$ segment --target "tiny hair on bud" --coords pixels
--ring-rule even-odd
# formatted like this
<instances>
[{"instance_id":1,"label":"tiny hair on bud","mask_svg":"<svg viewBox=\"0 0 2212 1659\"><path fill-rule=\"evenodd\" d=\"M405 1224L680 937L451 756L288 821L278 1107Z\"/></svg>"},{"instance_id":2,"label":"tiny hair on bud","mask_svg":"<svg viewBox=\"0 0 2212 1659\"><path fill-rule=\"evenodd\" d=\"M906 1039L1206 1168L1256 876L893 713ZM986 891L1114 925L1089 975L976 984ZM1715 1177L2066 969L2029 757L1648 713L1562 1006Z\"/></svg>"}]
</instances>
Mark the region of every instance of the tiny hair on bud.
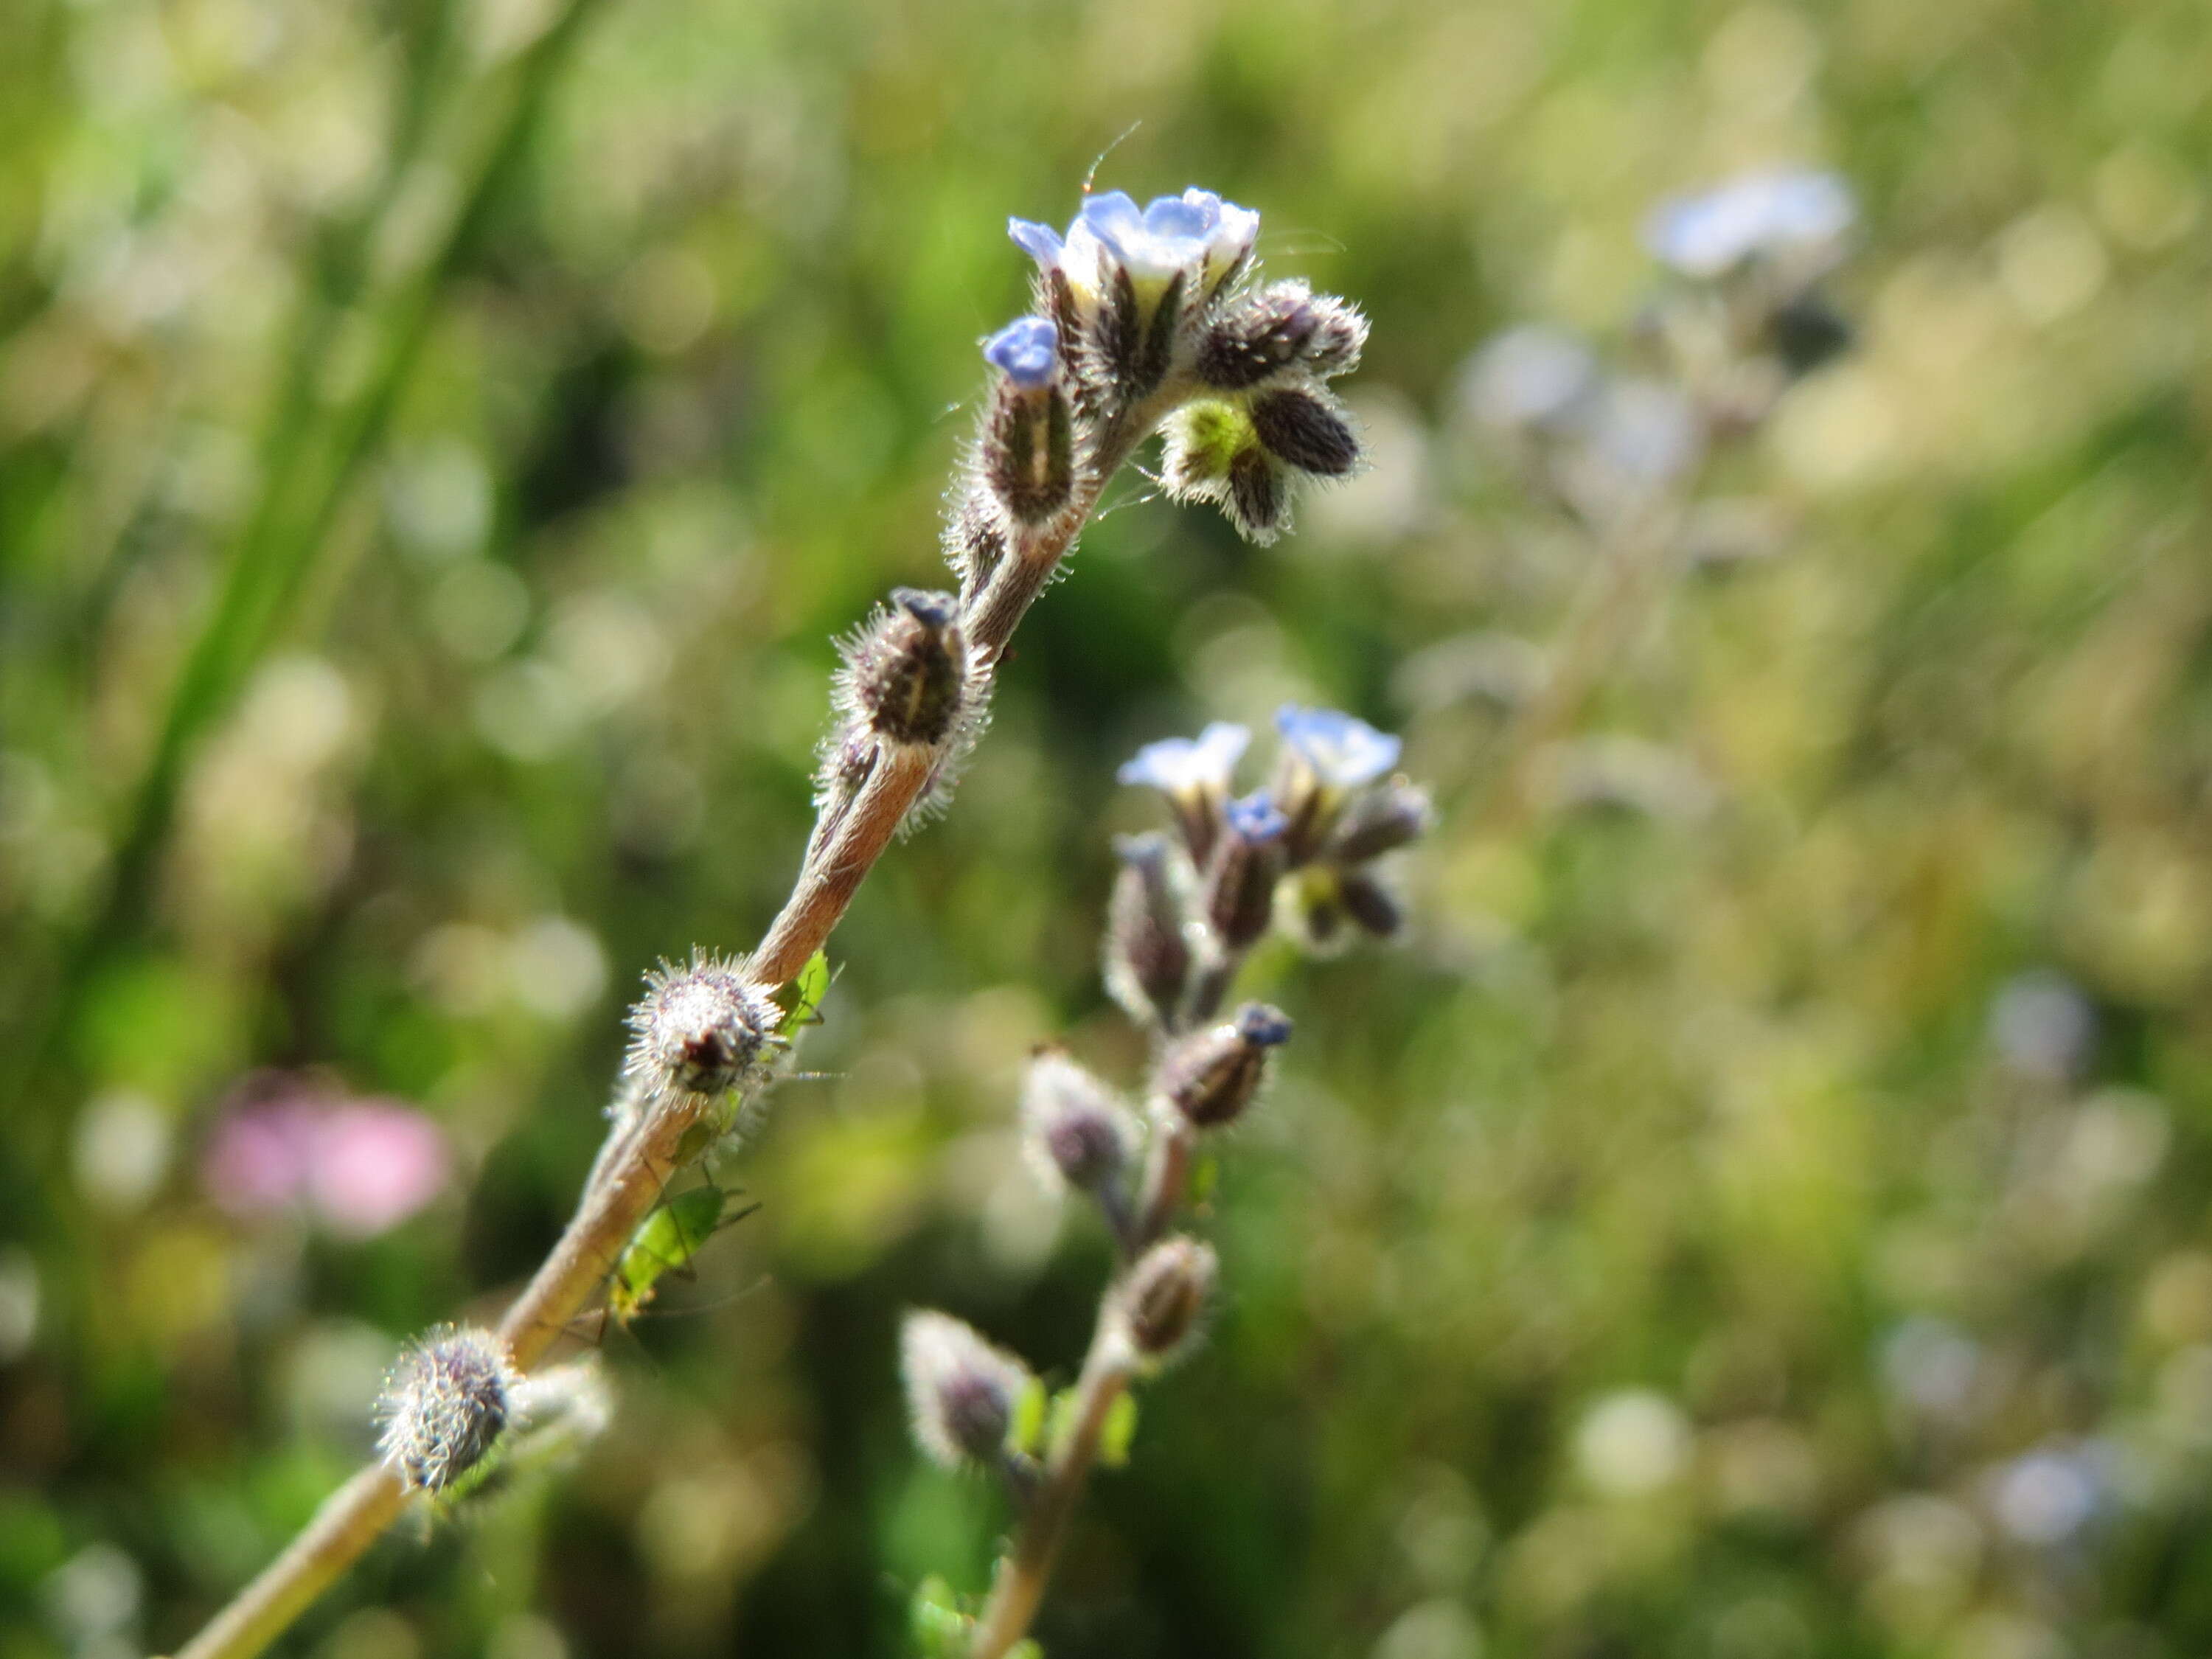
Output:
<instances>
[{"instance_id":1,"label":"tiny hair on bud","mask_svg":"<svg viewBox=\"0 0 2212 1659\"><path fill-rule=\"evenodd\" d=\"M1017 1406L1031 1380L1029 1370L1018 1358L990 1344L965 1322L940 1312L919 1310L908 1314L901 1330L901 1366L916 1443L929 1457L949 1469L971 1462L989 1464L1002 1456Z\"/></svg>"},{"instance_id":2,"label":"tiny hair on bud","mask_svg":"<svg viewBox=\"0 0 2212 1659\"><path fill-rule=\"evenodd\" d=\"M518 1413L515 1398L520 1379L503 1345L493 1333L477 1328L447 1327L427 1334L404 1350L386 1380L378 1409L382 1425L378 1447L385 1462L412 1490L444 1494L481 1468Z\"/></svg>"},{"instance_id":3,"label":"tiny hair on bud","mask_svg":"<svg viewBox=\"0 0 2212 1659\"><path fill-rule=\"evenodd\" d=\"M1073 416L1065 392L1055 383L1031 389L1008 380L997 387L981 437L980 459L983 476L1008 516L1019 524L1032 526L1046 521L1067 504L1073 491L1075 445Z\"/></svg>"},{"instance_id":4,"label":"tiny hair on bud","mask_svg":"<svg viewBox=\"0 0 2212 1659\"><path fill-rule=\"evenodd\" d=\"M1272 283L1235 298L1219 308L1199 341L1194 366L1198 378L1207 386L1231 392L1249 390L1287 373L1331 377L1355 368L1366 336L1366 322L1353 307L1333 295L1315 295L1302 281Z\"/></svg>"},{"instance_id":5,"label":"tiny hair on bud","mask_svg":"<svg viewBox=\"0 0 2212 1659\"><path fill-rule=\"evenodd\" d=\"M1247 948L1263 936L1271 920L1273 889L1285 867L1283 840L1289 822L1262 791L1227 803L1224 831L1217 836L1208 855L1201 900L1206 919L1223 945L1234 951Z\"/></svg>"},{"instance_id":6,"label":"tiny hair on bud","mask_svg":"<svg viewBox=\"0 0 2212 1659\"><path fill-rule=\"evenodd\" d=\"M1328 849L1330 858L1347 866L1362 864L1405 846L1425 835L1434 824L1434 810L1427 793L1411 783L1388 781L1354 798L1344 811L1331 836Z\"/></svg>"},{"instance_id":7,"label":"tiny hair on bud","mask_svg":"<svg viewBox=\"0 0 2212 1659\"><path fill-rule=\"evenodd\" d=\"M1288 1017L1270 1006L1252 1001L1243 1006L1231 1021L1190 1034L1169 1049L1161 1060L1154 1083L1155 1091L1196 1128L1217 1128L1236 1121L1248 1109L1266 1079L1269 1052L1288 1040L1292 1028Z\"/></svg>"},{"instance_id":8,"label":"tiny hair on bud","mask_svg":"<svg viewBox=\"0 0 2212 1659\"><path fill-rule=\"evenodd\" d=\"M1218 1258L1211 1247L1187 1237L1175 1235L1151 1247L1131 1270L1120 1294L1120 1311L1129 1344L1149 1366L1169 1364L1193 1347L1218 1276Z\"/></svg>"},{"instance_id":9,"label":"tiny hair on bud","mask_svg":"<svg viewBox=\"0 0 2212 1659\"><path fill-rule=\"evenodd\" d=\"M1102 1193L1129 1166L1139 1133L1135 1117L1107 1085L1062 1053L1049 1049L1033 1057L1024 1079L1020 1103L1025 1143L1039 1168L1052 1180L1084 1192Z\"/></svg>"},{"instance_id":10,"label":"tiny hair on bud","mask_svg":"<svg viewBox=\"0 0 2212 1659\"><path fill-rule=\"evenodd\" d=\"M1318 395L1298 390L1269 390L1255 394L1250 404L1250 420L1260 441L1273 455L1304 471L1321 477L1341 477L1350 472L1359 460L1359 446L1348 423Z\"/></svg>"},{"instance_id":11,"label":"tiny hair on bud","mask_svg":"<svg viewBox=\"0 0 2212 1659\"><path fill-rule=\"evenodd\" d=\"M842 645L846 662L838 677L836 702L879 737L897 744L932 746L943 743L954 731L962 715L968 672L967 653L957 600L949 594L901 587L893 592L890 603Z\"/></svg>"},{"instance_id":12,"label":"tiny hair on bud","mask_svg":"<svg viewBox=\"0 0 2212 1659\"><path fill-rule=\"evenodd\" d=\"M627 1016L632 1036L624 1064L625 1075L648 1094L676 1093L708 1097L719 1097L747 1081L777 1049L783 1014L768 988L750 980L744 960L696 952L687 968L664 962L646 975L647 993Z\"/></svg>"},{"instance_id":13,"label":"tiny hair on bud","mask_svg":"<svg viewBox=\"0 0 2212 1659\"><path fill-rule=\"evenodd\" d=\"M1109 992L1133 1019L1164 1025L1179 1006L1189 978L1194 957L1185 934L1187 868L1167 835L1152 832L1117 838L1114 848L1122 864L1109 896L1104 956L1104 975Z\"/></svg>"},{"instance_id":14,"label":"tiny hair on bud","mask_svg":"<svg viewBox=\"0 0 2212 1659\"><path fill-rule=\"evenodd\" d=\"M963 597L970 598L982 591L1009 551L1009 536L1002 514L988 490L976 487L964 494L947 525L945 538L945 556L959 580Z\"/></svg>"}]
</instances>

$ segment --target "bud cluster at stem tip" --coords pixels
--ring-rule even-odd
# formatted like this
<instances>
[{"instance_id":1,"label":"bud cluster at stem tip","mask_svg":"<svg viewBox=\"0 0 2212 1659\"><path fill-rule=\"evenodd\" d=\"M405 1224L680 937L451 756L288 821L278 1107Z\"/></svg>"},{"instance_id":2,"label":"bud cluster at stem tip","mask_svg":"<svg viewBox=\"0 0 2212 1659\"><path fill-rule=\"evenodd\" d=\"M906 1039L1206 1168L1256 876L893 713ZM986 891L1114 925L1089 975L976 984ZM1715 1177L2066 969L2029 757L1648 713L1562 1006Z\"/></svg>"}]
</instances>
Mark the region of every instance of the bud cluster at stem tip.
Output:
<instances>
[{"instance_id":1,"label":"bud cluster at stem tip","mask_svg":"<svg viewBox=\"0 0 2212 1659\"><path fill-rule=\"evenodd\" d=\"M1234 959L1277 924L1315 952L1340 949L1354 931L1391 938L1403 923L1400 903L1382 877L1378 861L1426 834L1433 817L1427 794L1393 772L1401 755L1400 740L1341 712L1285 706L1275 717L1281 755L1269 787L1239 797L1233 793L1233 775L1251 739L1245 726L1215 721L1194 739L1166 738L1147 744L1118 772L1121 781L1157 789L1170 811L1175 835L1127 838L1116 848L1124 861L1109 910L1104 964L1109 989L1134 1018L1171 1030L1198 968Z\"/></svg>"}]
</instances>

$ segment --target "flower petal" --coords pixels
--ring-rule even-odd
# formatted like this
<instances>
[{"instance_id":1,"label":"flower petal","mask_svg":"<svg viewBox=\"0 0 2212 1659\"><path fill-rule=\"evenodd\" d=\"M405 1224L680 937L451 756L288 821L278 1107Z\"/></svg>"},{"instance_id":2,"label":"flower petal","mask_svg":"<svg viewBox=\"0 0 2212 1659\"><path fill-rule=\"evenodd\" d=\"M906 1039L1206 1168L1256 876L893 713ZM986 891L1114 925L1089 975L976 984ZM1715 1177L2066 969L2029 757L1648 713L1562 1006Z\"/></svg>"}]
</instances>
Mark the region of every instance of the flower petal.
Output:
<instances>
[{"instance_id":1,"label":"flower petal","mask_svg":"<svg viewBox=\"0 0 2212 1659\"><path fill-rule=\"evenodd\" d=\"M1326 784L1340 788L1358 788L1383 775L1396 765L1401 750L1401 741L1344 712L1285 706L1277 713L1275 722L1280 737Z\"/></svg>"}]
</instances>

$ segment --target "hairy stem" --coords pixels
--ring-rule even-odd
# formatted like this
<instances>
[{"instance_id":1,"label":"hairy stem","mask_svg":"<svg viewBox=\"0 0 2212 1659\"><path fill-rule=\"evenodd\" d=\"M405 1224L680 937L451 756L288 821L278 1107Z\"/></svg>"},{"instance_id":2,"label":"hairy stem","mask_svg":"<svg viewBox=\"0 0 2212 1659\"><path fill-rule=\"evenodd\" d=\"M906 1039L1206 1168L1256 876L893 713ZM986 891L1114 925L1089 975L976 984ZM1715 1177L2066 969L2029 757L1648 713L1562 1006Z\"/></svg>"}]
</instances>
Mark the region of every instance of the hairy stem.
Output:
<instances>
[{"instance_id":1,"label":"hairy stem","mask_svg":"<svg viewBox=\"0 0 2212 1659\"><path fill-rule=\"evenodd\" d=\"M313 1519L288 1548L176 1656L176 1659L240 1659L260 1652L356 1560L364 1548L402 1514L410 1496L398 1475L380 1463L361 1469L322 1505Z\"/></svg>"},{"instance_id":2,"label":"hairy stem","mask_svg":"<svg viewBox=\"0 0 2212 1659\"><path fill-rule=\"evenodd\" d=\"M1133 1257L1162 1236L1188 1188L1191 1160L1197 1135L1191 1123L1166 1100L1154 1100L1151 1111L1152 1127L1136 1212L1134 1235L1129 1249Z\"/></svg>"},{"instance_id":3,"label":"hairy stem","mask_svg":"<svg viewBox=\"0 0 2212 1659\"><path fill-rule=\"evenodd\" d=\"M1126 1340L1117 1330L1111 1293L1102 1303L1099 1320L1078 1382L1073 1420L1062 1441L1054 1447L1043 1477L1030 1502L1012 1550L1002 1559L970 1649L971 1659L999 1659L1026 1634L1044 1595L1054 1564L1094 1464L1108 1415L1130 1381L1133 1363Z\"/></svg>"},{"instance_id":4,"label":"hairy stem","mask_svg":"<svg viewBox=\"0 0 2212 1659\"><path fill-rule=\"evenodd\" d=\"M575 1216L500 1325L515 1365L526 1371L538 1363L599 1291L635 1232L685 1161L685 1138L696 1121L690 1109L663 1103L619 1115L585 1186ZM954 739L933 744L884 745L856 793L824 809L787 900L746 963L750 978L767 987L787 982L826 941L864 881L917 805ZM326 1504L311 1527L177 1656L177 1659L252 1659L380 1534L405 1507L407 1493L382 1466L363 1469ZM1123 423L1081 481L1067 509L1025 537L963 614L980 698L1012 632L1065 559L1110 477L1166 404ZM1127 1382L1126 1360L1118 1372L1086 1366L1085 1401L1066 1456L1054 1459L1034 1513L1073 1504L1094 1454L1104 1413ZM1038 1594L1049 1560L1036 1565Z\"/></svg>"}]
</instances>

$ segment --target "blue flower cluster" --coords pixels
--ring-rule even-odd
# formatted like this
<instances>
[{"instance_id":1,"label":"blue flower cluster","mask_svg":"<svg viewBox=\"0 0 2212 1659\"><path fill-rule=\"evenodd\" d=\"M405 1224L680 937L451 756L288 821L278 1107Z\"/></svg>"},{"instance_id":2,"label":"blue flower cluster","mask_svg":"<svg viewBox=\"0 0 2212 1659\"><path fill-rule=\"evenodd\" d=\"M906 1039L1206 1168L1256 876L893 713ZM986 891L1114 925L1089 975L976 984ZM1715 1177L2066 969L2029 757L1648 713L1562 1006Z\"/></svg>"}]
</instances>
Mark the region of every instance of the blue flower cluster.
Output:
<instances>
[{"instance_id":1,"label":"blue flower cluster","mask_svg":"<svg viewBox=\"0 0 2212 1659\"><path fill-rule=\"evenodd\" d=\"M1852 330L1824 295L1821 283L1843 261L1857 212L1850 186L1832 172L1787 167L1747 174L1711 190L1665 200L1647 217L1643 235L1666 279L1637 320L1640 340L1662 372L1609 376L1589 346L1563 330L1521 325L1495 336L1471 356L1461 376L1461 402L1468 418L1487 439L1505 441L1541 489L1589 520L1607 521L1642 511L1656 495L1680 487L1711 448L1765 420L1790 386L1848 347Z\"/></svg>"},{"instance_id":2,"label":"blue flower cluster","mask_svg":"<svg viewBox=\"0 0 2212 1659\"><path fill-rule=\"evenodd\" d=\"M948 536L949 550L969 586L1001 561L1006 545L1025 535L1054 534L1133 445L1164 423L1169 437L1164 477L1176 499L1216 502L1249 538L1269 542L1287 527L1292 486L1301 478L1341 478L1358 464L1359 441L1325 383L1356 366L1367 326L1354 307L1294 281L1249 286L1261 216L1195 185L1142 205L1118 190L1086 196L1065 232L1042 222L1010 218L1009 236L1036 264L1036 309L986 339L983 356L999 373L975 457L983 490L963 501Z\"/></svg>"},{"instance_id":3,"label":"blue flower cluster","mask_svg":"<svg viewBox=\"0 0 2212 1659\"><path fill-rule=\"evenodd\" d=\"M1215 722L1194 739L1170 738L1147 744L1119 770L1120 781L1158 790L1176 823L1174 843L1148 837L1124 847L1126 895L1109 928L1109 984L1133 1015L1164 1022L1172 1011L1176 975L1159 970L1164 943L1196 932L1212 957L1232 960L1254 944L1272 922L1282 922L1311 950L1334 950L1356 929L1385 939L1399 931L1402 911L1374 866L1379 858L1425 834L1432 817L1426 794L1393 774L1401 756L1401 740L1340 711L1285 706L1274 717L1281 751L1274 780L1265 788L1238 796L1232 780L1252 736L1244 726ZM1194 921L1171 914L1187 904Z\"/></svg>"},{"instance_id":4,"label":"blue flower cluster","mask_svg":"<svg viewBox=\"0 0 2212 1659\"><path fill-rule=\"evenodd\" d=\"M1235 276L1250 257L1258 233L1260 215L1194 185L1177 197L1158 197L1140 210L1129 195L1117 191L1087 196L1065 236L1041 222L1011 217L1007 229L1012 239L1034 258L1047 278L1064 280L1081 307L1095 309L1127 277L1134 287L1156 293L1180 279L1202 295L1215 293Z\"/></svg>"}]
</instances>

